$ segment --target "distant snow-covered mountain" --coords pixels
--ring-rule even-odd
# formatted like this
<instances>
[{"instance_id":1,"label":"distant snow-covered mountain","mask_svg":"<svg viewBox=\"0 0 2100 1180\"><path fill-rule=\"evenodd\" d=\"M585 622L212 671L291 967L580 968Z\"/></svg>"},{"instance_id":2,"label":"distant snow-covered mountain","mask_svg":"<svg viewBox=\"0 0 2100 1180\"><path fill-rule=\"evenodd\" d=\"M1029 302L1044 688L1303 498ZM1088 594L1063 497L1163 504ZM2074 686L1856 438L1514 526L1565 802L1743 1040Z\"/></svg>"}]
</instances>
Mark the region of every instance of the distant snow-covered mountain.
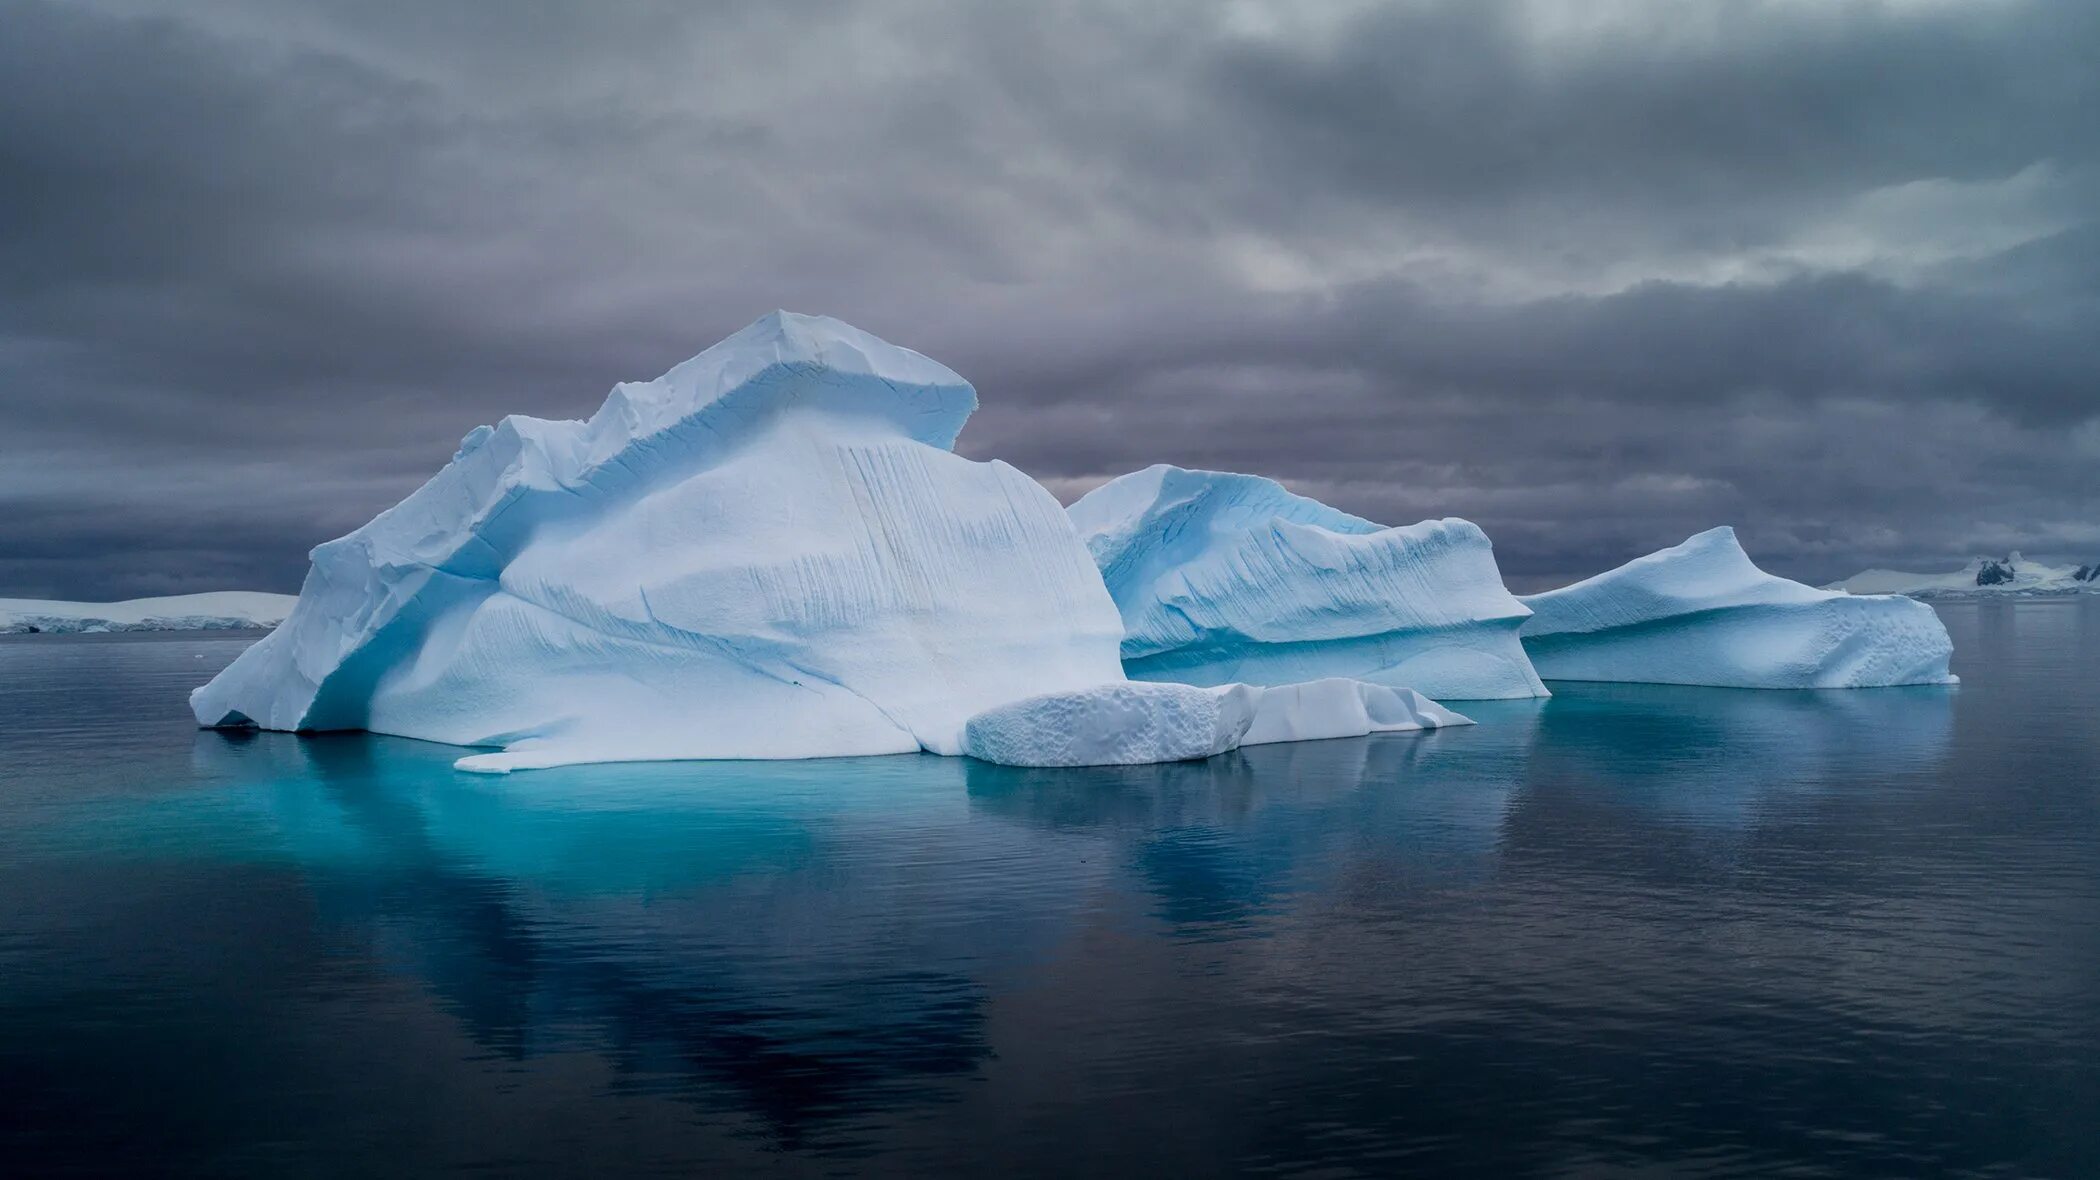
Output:
<instances>
[{"instance_id":1,"label":"distant snow-covered mountain","mask_svg":"<svg viewBox=\"0 0 2100 1180\"><path fill-rule=\"evenodd\" d=\"M1868 570L1825 587L1857 594L1898 594L1921 597L2009 594L2060 594L2090 592L2100 593L2100 563L2072 566L2051 566L2027 560L2015 551L2003 559L1977 558L1958 571L1941 574L1912 573L1879 569Z\"/></svg>"},{"instance_id":2,"label":"distant snow-covered mountain","mask_svg":"<svg viewBox=\"0 0 2100 1180\"><path fill-rule=\"evenodd\" d=\"M213 629L266 629L276 627L288 614L297 597L290 595L248 591L222 591L102 603L0 598L0 634L194 630Z\"/></svg>"}]
</instances>

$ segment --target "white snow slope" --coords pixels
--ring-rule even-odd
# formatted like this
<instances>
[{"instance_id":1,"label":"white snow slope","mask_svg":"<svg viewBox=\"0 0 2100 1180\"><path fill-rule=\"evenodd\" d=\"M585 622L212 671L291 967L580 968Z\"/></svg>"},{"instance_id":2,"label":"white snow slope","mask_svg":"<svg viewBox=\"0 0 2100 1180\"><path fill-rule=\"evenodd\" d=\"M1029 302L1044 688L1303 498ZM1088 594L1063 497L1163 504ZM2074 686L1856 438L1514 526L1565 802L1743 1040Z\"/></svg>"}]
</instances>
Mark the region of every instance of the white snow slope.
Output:
<instances>
[{"instance_id":1,"label":"white snow slope","mask_svg":"<svg viewBox=\"0 0 2100 1180\"><path fill-rule=\"evenodd\" d=\"M1975 595L2100 593L2100 563L2082 566L2050 566L2027 560L2015 551L2003 559L1976 558L1961 570L1945 574L1924 574L1878 569L1868 570L1825 587L1830 590L1861 594L1901 594L1916 597L1965 596Z\"/></svg>"},{"instance_id":2,"label":"white snow slope","mask_svg":"<svg viewBox=\"0 0 2100 1180\"><path fill-rule=\"evenodd\" d=\"M1457 518L1389 529L1292 493L1268 478L1159 466L1122 476L1085 495L1069 511L1123 616L1123 665L1131 678L1212 686L1238 682L1270 686L1337 677L1412 688L1439 699L1489 699L1547 695L1516 635L1528 612L1504 587L1488 539L1475 525Z\"/></svg>"},{"instance_id":3,"label":"white snow slope","mask_svg":"<svg viewBox=\"0 0 2100 1180\"><path fill-rule=\"evenodd\" d=\"M1955 682L1947 670L1952 642L1931 607L1904 597L1850 595L1817 589L1768 574L1753 565L1730 528L1722 526L1572 586L1522 599L1533 612L1521 635L1534 663L1545 679L1663 683L1751 688L1842 688Z\"/></svg>"},{"instance_id":4,"label":"white snow slope","mask_svg":"<svg viewBox=\"0 0 2100 1180\"><path fill-rule=\"evenodd\" d=\"M294 596L252 591L223 591L99 603L0 598L0 634L38 632L59 633L270 628L282 623L296 600Z\"/></svg>"},{"instance_id":5,"label":"white snow slope","mask_svg":"<svg viewBox=\"0 0 2100 1180\"><path fill-rule=\"evenodd\" d=\"M362 729L504 751L462 758L461 768L494 771L577 762L691 758L775 758L959 750L970 716L1026 697L1119 681L1117 612L1063 511L1043 487L1005 464L968 462L948 450L977 401L973 389L945 366L828 318L773 313L654 381L618 385L589 422L510 417L468 435L451 463L407 499L348 536L320 546L291 618L191 697L199 722L296 730Z\"/></svg>"},{"instance_id":6,"label":"white snow slope","mask_svg":"<svg viewBox=\"0 0 2100 1180\"><path fill-rule=\"evenodd\" d=\"M1272 688L1239 684L1211 687L1137 681L1107 684L1093 689L1040 695L985 712L968 722L963 751L978 759L1009 765L1043 767L1132 764L1207 758L1242 746L1473 724L1470 720L1412 691L1338 678Z\"/></svg>"}]
</instances>

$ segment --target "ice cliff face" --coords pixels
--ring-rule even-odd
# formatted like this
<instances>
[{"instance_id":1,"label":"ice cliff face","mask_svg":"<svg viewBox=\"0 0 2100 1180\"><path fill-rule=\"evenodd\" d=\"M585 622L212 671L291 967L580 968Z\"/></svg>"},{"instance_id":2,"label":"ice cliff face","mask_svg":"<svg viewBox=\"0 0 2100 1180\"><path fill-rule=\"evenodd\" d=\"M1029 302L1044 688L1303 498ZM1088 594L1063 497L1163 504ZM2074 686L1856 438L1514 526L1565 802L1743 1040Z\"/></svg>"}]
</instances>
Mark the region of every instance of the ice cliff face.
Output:
<instances>
[{"instance_id":1,"label":"ice cliff face","mask_svg":"<svg viewBox=\"0 0 2100 1180\"><path fill-rule=\"evenodd\" d=\"M588 422L511 417L467 435L453 461L421 488L356 532L320 547L291 618L191 697L198 721L291 730L362 729L503 751L463 759L462 768L492 770L580 761L802 757L928 750L956 754L969 716L1028 696L1119 681L1117 612L1063 511L1042 487L1005 464L968 462L948 450L976 402L973 389L945 366L828 318L774 313L653 381L618 385Z\"/></svg>"},{"instance_id":2,"label":"ice cliff face","mask_svg":"<svg viewBox=\"0 0 2100 1180\"><path fill-rule=\"evenodd\" d=\"M1351 516L1258 477L1156 466L1113 480L1080 499L1069 511L1122 614L1124 668L1134 678L1211 686L1237 682L1272 686L1335 677L1412 688L1441 699L1487 699L1546 695L1516 635L1528 612L1503 586L1488 539L1476 526L1456 518L1391 529Z\"/></svg>"},{"instance_id":3,"label":"ice cliff face","mask_svg":"<svg viewBox=\"0 0 2100 1180\"><path fill-rule=\"evenodd\" d=\"M1952 643L1932 608L1904 597L1850 595L1816 589L1768 574L1753 565L1730 528L1721 527L1569 587L1522 599L1533 613L1522 629L1523 642L1542 676L1552 679L1665 683L1750 688L1841 688L1954 682L1947 669Z\"/></svg>"}]
</instances>

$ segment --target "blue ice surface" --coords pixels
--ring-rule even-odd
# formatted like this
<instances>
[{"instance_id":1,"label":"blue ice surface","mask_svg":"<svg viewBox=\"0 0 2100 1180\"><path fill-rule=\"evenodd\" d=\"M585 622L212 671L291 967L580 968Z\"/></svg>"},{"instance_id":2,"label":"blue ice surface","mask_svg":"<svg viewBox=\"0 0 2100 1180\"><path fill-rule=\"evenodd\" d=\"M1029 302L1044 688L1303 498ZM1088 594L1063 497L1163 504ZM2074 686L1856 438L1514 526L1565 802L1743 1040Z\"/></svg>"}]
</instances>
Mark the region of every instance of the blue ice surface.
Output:
<instances>
[{"instance_id":1,"label":"blue ice surface","mask_svg":"<svg viewBox=\"0 0 2100 1180\"><path fill-rule=\"evenodd\" d=\"M1454 518L1389 529L1291 492L1264 477L1159 466L1122 476L1087 494L1069 508L1125 624L1121 658L1130 677L1209 686L1236 682L1276 685L1339 677L1416 690L1438 700L1506 699L1544 695L1516 634L1529 612L1505 589L1488 539L1475 524Z\"/></svg>"}]
</instances>

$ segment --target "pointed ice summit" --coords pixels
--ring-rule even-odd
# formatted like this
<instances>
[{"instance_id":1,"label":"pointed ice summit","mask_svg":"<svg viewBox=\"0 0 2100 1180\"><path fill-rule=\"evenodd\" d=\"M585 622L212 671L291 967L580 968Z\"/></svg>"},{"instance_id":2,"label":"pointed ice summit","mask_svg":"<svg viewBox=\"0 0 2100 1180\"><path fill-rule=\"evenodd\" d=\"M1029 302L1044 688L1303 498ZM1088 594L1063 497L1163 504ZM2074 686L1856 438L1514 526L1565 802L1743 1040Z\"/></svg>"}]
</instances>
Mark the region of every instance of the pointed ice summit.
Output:
<instances>
[{"instance_id":1,"label":"pointed ice summit","mask_svg":"<svg viewBox=\"0 0 2100 1180\"><path fill-rule=\"evenodd\" d=\"M1438 699L1498 699L1547 695L1516 635L1529 612L1504 587L1488 538L1472 523L1454 518L1389 529L1290 492L1269 478L1158 465L1117 478L1082 497L1069 510L1122 615L1124 667L1131 678L1212 686L1235 682L1274 686L1337 676L1416 690Z\"/></svg>"},{"instance_id":2,"label":"pointed ice summit","mask_svg":"<svg viewBox=\"0 0 2100 1180\"><path fill-rule=\"evenodd\" d=\"M977 400L971 387L948 368L832 319L776 312L650 382L619 384L588 422L511 417L468 434L449 465L400 503L349 535L320 546L290 618L190 698L200 724L303 731L357 729L498 750L461 759L462 769L496 771L579 762L962 752L972 717L1020 705L986 728L983 756L1037 764L1199 757L1241 743L1463 723L1429 703L1366 684L1237 694L1222 714L1214 702L1143 700L1161 723L1141 732L1066 733L1045 720L1132 716L1118 652L1124 627L1093 563L1056 499L1008 464L966 461L949 450Z\"/></svg>"},{"instance_id":3,"label":"pointed ice summit","mask_svg":"<svg viewBox=\"0 0 2100 1180\"><path fill-rule=\"evenodd\" d=\"M1549 680L1641 682L1749 688L1840 688L1953 683L1948 667L1953 645L1933 609L1909 598L1853 595L1817 589L1766 573L1746 556L1732 529L1724 525L1566 588L1522 598L1533 613L1522 629L1523 642L1539 672Z\"/></svg>"}]
</instances>

